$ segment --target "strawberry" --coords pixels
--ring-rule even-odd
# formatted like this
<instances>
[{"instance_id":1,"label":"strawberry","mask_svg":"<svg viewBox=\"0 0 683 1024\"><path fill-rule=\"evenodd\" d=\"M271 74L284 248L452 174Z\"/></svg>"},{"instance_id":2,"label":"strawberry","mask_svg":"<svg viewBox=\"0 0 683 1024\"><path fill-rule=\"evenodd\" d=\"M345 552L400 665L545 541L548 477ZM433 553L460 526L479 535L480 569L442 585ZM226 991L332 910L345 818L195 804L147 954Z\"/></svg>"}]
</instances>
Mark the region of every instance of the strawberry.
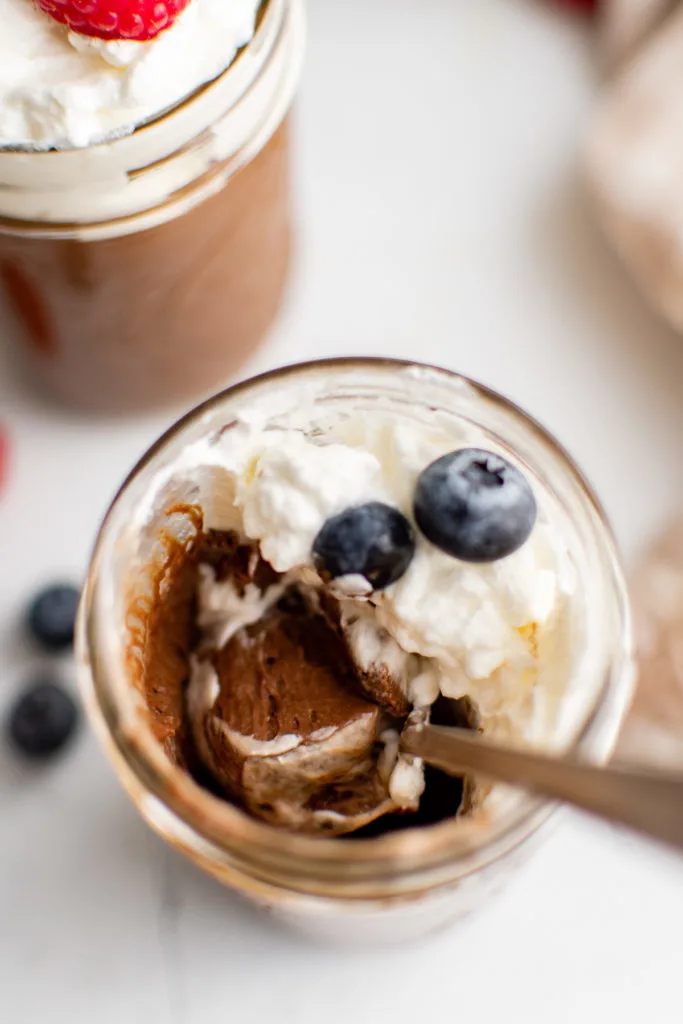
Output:
<instances>
[{"instance_id":1,"label":"strawberry","mask_svg":"<svg viewBox=\"0 0 683 1024\"><path fill-rule=\"evenodd\" d=\"M109 40L124 40L145 41L153 39L163 30L171 26L191 0L35 0L39 8L60 23L83 35Z\"/></svg>"}]
</instances>

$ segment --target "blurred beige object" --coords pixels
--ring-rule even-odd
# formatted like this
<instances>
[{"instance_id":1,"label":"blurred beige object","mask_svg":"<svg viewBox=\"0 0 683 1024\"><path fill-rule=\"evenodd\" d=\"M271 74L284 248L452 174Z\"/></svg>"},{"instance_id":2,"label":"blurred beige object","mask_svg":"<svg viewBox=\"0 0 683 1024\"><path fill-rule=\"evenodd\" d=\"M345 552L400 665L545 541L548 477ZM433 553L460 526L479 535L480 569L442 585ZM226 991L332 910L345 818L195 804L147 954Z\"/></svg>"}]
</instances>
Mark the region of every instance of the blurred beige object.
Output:
<instances>
[{"instance_id":1,"label":"blurred beige object","mask_svg":"<svg viewBox=\"0 0 683 1024\"><path fill-rule=\"evenodd\" d=\"M683 4L679 6L605 90L589 134L585 163L587 185L597 218L612 245L651 305L676 328L683 331Z\"/></svg>"},{"instance_id":2,"label":"blurred beige object","mask_svg":"<svg viewBox=\"0 0 683 1024\"><path fill-rule=\"evenodd\" d=\"M637 48L649 35L677 6L679 0L602 0L600 35L600 43L604 61L608 69L614 69L635 52Z\"/></svg>"},{"instance_id":3,"label":"blurred beige object","mask_svg":"<svg viewBox=\"0 0 683 1024\"><path fill-rule=\"evenodd\" d=\"M631 591L638 658L639 676L634 702L620 738L617 755L636 760L683 766L683 516L660 536L647 554L634 576Z\"/></svg>"}]
</instances>

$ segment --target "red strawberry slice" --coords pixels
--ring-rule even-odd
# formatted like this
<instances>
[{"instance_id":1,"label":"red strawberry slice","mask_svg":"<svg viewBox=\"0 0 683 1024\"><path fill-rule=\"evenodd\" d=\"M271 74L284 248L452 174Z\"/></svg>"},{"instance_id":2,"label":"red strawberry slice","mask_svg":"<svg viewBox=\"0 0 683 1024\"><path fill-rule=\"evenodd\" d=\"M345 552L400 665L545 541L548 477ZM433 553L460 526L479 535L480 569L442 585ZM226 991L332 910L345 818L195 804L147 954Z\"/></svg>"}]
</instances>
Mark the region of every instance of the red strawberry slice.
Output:
<instances>
[{"instance_id":1,"label":"red strawberry slice","mask_svg":"<svg viewBox=\"0 0 683 1024\"><path fill-rule=\"evenodd\" d=\"M191 0L35 0L39 8L60 23L83 35L109 40L124 40L145 41L153 39L162 31L172 25Z\"/></svg>"}]
</instances>

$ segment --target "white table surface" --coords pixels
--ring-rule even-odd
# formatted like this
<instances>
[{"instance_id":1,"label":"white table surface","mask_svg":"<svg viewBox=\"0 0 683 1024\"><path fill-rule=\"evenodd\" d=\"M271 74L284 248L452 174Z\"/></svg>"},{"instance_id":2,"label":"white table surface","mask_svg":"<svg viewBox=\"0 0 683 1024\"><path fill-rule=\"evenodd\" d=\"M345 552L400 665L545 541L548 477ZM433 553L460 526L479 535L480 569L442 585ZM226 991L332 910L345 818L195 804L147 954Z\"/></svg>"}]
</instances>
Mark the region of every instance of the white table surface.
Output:
<instances>
[{"instance_id":1,"label":"white table surface","mask_svg":"<svg viewBox=\"0 0 683 1024\"><path fill-rule=\"evenodd\" d=\"M298 269L287 309L275 334L249 371L304 357L361 352L418 357L459 369L515 397L556 432L595 481L630 560L682 497L683 345L651 317L595 234L576 186L576 149L598 85L586 25L528 0L318 0L310 10L310 48L298 118L297 183L302 228ZM224 1021L342 1022L523 1021L527 1024L673 1022L682 1020L683 867L657 850L572 815L507 891L472 921L411 947L355 953L316 947L281 931L170 851L137 818L91 736L86 733L69 756L43 772L26 772L0 751L0 1020L9 1024L119 1024ZM17 634L16 619L35 587L63 574L81 577L97 524L122 474L170 417L97 423L41 405L0 345L0 410L13 435L13 473L0 507L0 713L36 661Z\"/></svg>"}]
</instances>

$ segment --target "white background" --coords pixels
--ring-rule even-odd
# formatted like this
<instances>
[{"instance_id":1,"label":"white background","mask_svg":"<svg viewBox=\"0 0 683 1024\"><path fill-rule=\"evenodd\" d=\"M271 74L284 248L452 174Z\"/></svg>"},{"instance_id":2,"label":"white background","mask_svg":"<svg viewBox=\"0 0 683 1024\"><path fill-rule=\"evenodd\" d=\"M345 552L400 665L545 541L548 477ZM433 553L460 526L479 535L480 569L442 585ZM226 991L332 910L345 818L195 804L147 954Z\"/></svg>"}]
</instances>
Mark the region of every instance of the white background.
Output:
<instances>
[{"instance_id":1,"label":"white background","mask_svg":"<svg viewBox=\"0 0 683 1024\"><path fill-rule=\"evenodd\" d=\"M577 152L599 84L587 25L528 0L319 0L310 10L310 47L297 123L296 174L301 229L298 267L288 307L268 346L247 370L320 355L373 353L421 358L458 369L508 393L550 426L588 472L603 497L628 561L674 509L683 490L683 344L650 316L593 230L576 181ZM683 865L639 843L572 815L506 893L469 923L408 948L352 953L319 948L278 929L166 848L136 817L91 737L84 733L74 751L45 772L25 772L0 749L0 1020L9 1024L149 1024L219 1022L476 1022L667 1024L683 1018ZM36 661L16 628L23 604L37 586L62 574L81 577L98 521L122 475L170 417L110 422L86 420L40 404L0 346L0 411L14 438L11 485L0 500L0 714Z\"/></svg>"}]
</instances>

